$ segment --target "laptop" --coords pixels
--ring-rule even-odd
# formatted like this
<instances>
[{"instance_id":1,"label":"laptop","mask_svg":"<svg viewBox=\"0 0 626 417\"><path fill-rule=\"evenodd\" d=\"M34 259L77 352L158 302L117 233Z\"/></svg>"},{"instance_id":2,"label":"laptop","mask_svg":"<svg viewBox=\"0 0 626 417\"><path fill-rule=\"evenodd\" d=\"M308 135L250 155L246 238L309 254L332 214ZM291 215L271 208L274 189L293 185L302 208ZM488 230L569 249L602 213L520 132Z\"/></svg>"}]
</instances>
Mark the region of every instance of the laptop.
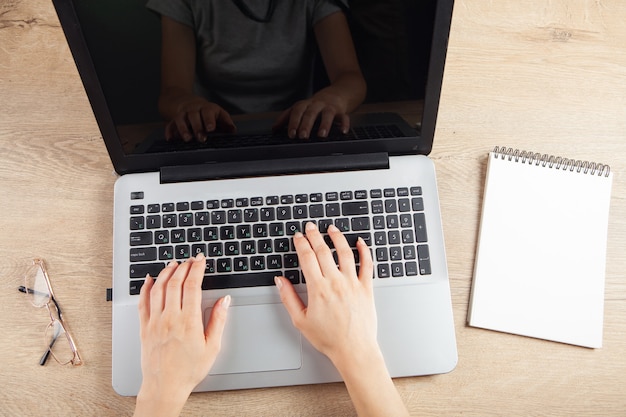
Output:
<instances>
[{"instance_id":1,"label":"laptop","mask_svg":"<svg viewBox=\"0 0 626 417\"><path fill-rule=\"evenodd\" d=\"M360 64L368 84L368 96L363 107L382 111L351 115L351 133L294 141L274 131L261 136L245 128L245 137L210 137L206 143L163 140L164 123L157 110L159 90L160 19L140 1L53 0L61 23L118 178L114 190L112 306L112 384L117 394L134 397L142 384L137 296L147 272L154 276L172 259L182 261L201 251L208 257L203 286L203 310L206 321L216 300L227 293L233 297L221 351L212 370L194 391L212 391L333 382L342 380L333 365L294 328L274 286L273 276L286 275L306 302L306 281L299 267L291 236L312 220L324 231L330 224L338 225L353 245L360 236L369 244L374 258L374 282L380 346L392 378L447 373L457 365L457 349L434 163L427 157L432 148L452 11L452 0L416 2L384 2L347 11ZM422 116L408 125L397 113L384 111L400 100L409 111ZM266 123L255 115L243 115L236 123ZM376 16L375 22L396 22L372 28L367 12ZM393 39L379 34L380 29L397 30Z\"/></svg>"}]
</instances>

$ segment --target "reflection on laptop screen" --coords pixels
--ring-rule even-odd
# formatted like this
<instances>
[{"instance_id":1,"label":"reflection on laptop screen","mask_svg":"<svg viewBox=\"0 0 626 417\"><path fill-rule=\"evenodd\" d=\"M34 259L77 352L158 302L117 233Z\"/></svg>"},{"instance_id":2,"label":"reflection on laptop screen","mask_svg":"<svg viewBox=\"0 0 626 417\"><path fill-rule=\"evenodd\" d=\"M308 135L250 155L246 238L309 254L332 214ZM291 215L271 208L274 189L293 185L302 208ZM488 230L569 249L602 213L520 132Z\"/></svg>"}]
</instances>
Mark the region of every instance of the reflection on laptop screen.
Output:
<instances>
[{"instance_id":1,"label":"reflection on laptop screen","mask_svg":"<svg viewBox=\"0 0 626 417\"><path fill-rule=\"evenodd\" d=\"M177 12L170 2L137 0L114 0L103 2L75 1L75 7L110 115L125 155L154 152L154 144L162 144L160 150L174 150L178 147L206 146L194 140L190 145L176 136L165 142L167 124L171 119L158 103L164 89L162 83L162 42L166 42L170 32L163 31L163 18L171 19L192 29L196 40L193 92L199 97L218 105L232 115L236 125L255 118L248 113L260 113L275 120L278 115L296 101L307 98L329 84L326 69L316 44L313 26L315 16L298 16L285 5L272 10L265 4L241 9L238 2L217 2L205 10ZM367 86L367 94L357 112L375 108L376 103L414 102L413 112L421 108L420 102L424 100L436 0L418 2L402 0L373 1L353 0L344 3L329 1L327 14L334 8L346 15L359 65ZM241 26L228 29L219 13L240 13L243 22L249 21L249 28ZM291 18L294 27L275 35L275 21L283 27ZM293 53L280 52L292 41L298 44ZM309 2L296 2L294 8L304 8ZM421 114L411 124L419 125ZM215 52L207 58L208 51Z\"/></svg>"}]
</instances>

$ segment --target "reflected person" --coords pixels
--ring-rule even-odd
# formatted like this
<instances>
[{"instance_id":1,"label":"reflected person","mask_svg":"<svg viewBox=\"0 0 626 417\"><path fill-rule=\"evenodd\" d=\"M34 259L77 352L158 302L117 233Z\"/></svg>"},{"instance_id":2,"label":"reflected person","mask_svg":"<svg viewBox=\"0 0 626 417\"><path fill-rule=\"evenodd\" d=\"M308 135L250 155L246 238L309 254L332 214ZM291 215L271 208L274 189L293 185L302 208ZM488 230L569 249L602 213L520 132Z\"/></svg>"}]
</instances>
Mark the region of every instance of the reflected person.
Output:
<instances>
[{"instance_id":1,"label":"reflected person","mask_svg":"<svg viewBox=\"0 0 626 417\"><path fill-rule=\"evenodd\" d=\"M237 129L230 115L250 113L281 112L274 123L274 129L285 128L289 137L308 138L312 133L325 138L334 122L346 134L350 123L348 114L364 100L366 85L360 69L343 7L333 0L310 0L293 2L286 0L247 1L189 0L148 0L147 7L161 14L162 36L162 69L159 111L166 120L166 139L198 140L204 142L212 131L233 132ZM318 91L313 92L314 63L318 47L330 84ZM313 133L314 124L319 118L319 125Z\"/></svg>"}]
</instances>

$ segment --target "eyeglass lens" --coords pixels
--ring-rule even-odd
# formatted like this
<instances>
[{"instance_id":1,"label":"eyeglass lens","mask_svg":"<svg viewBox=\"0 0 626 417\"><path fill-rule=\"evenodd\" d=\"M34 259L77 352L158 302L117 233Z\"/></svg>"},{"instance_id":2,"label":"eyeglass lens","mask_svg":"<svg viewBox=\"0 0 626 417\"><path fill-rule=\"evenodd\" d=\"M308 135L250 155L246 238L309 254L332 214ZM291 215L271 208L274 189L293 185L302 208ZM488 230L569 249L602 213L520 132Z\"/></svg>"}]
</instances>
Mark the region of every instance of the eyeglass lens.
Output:
<instances>
[{"instance_id":1,"label":"eyeglass lens","mask_svg":"<svg viewBox=\"0 0 626 417\"><path fill-rule=\"evenodd\" d=\"M43 307L50 301L50 294L44 273L41 267L38 263L35 263L27 272L25 276L25 287L32 303L36 307Z\"/></svg>"},{"instance_id":2,"label":"eyeglass lens","mask_svg":"<svg viewBox=\"0 0 626 417\"><path fill-rule=\"evenodd\" d=\"M71 349L68 336L63 325L57 320L51 321L46 329L45 336L45 342L53 356L60 364L66 364L70 362L74 359L74 353Z\"/></svg>"}]
</instances>

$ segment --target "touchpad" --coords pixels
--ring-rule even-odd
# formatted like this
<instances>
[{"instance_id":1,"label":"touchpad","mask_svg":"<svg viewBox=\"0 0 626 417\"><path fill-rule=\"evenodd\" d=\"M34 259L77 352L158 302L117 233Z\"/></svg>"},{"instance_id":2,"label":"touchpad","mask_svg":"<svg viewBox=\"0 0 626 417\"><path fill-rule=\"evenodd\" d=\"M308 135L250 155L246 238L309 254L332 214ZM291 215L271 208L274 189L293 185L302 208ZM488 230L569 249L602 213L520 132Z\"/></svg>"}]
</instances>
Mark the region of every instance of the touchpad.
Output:
<instances>
[{"instance_id":1,"label":"touchpad","mask_svg":"<svg viewBox=\"0 0 626 417\"><path fill-rule=\"evenodd\" d=\"M211 375L286 370L299 369L302 364L301 334L293 325L287 312L282 304L264 304L258 305L231 306L228 311L228 315L220 352L209 374ZM204 323L208 322L212 308L207 308L205 312Z\"/></svg>"}]
</instances>

